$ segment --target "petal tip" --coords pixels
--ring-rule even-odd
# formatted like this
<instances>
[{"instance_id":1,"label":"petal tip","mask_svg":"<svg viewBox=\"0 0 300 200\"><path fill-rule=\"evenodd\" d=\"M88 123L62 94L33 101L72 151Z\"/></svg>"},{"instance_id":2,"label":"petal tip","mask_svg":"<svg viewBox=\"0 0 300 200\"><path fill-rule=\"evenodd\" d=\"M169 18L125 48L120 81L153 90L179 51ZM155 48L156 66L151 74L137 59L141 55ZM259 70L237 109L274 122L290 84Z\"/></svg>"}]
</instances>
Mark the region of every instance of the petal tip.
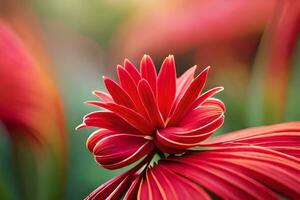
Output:
<instances>
[{"instance_id":1,"label":"petal tip","mask_svg":"<svg viewBox=\"0 0 300 200\"><path fill-rule=\"evenodd\" d=\"M122 70L123 66L119 64L117 66L117 71L120 67Z\"/></svg>"},{"instance_id":2,"label":"petal tip","mask_svg":"<svg viewBox=\"0 0 300 200\"><path fill-rule=\"evenodd\" d=\"M219 89L217 90L220 92L224 90L224 87L223 86L219 86L215 88Z\"/></svg>"},{"instance_id":3,"label":"petal tip","mask_svg":"<svg viewBox=\"0 0 300 200\"><path fill-rule=\"evenodd\" d=\"M211 66L207 66L203 71L209 71L211 68Z\"/></svg>"},{"instance_id":4,"label":"petal tip","mask_svg":"<svg viewBox=\"0 0 300 200\"><path fill-rule=\"evenodd\" d=\"M76 131L82 128L86 127L86 124L83 123L79 125L75 128Z\"/></svg>"}]
</instances>

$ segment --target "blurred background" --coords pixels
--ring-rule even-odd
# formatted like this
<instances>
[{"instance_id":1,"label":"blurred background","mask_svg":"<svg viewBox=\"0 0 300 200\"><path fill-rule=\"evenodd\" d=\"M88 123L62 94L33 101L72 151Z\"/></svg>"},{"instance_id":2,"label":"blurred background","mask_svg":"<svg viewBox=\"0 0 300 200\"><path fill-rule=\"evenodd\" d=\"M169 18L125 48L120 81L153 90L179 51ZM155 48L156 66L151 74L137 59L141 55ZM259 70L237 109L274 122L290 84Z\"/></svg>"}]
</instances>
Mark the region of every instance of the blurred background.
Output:
<instances>
[{"instance_id":1,"label":"blurred background","mask_svg":"<svg viewBox=\"0 0 300 200\"><path fill-rule=\"evenodd\" d=\"M212 66L207 88L214 86L224 86L225 90L217 97L224 101L227 107L225 125L215 134L221 134L231 131L248 127L290 121L300 120L300 33L300 2L289 0L250 1L230 0L190 0L143 1L131 0L126 1L114 0L0 0L0 199L24 200L63 199L82 199L97 187L123 170L109 171L98 166L85 147L85 140L93 130L83 130L75 131L75 127L81 123L83 115L96 109L91 106L84 105L83 101L96 99L91 93L94 89L103 90L102 75L116 77L115 66L123 63L124 58L129 58L137 67L143 54L149 54L154 60L158 70L165 56L174 53L178 75L196 63L201 70L208 65Z\"/></svg>"}]
</instances>

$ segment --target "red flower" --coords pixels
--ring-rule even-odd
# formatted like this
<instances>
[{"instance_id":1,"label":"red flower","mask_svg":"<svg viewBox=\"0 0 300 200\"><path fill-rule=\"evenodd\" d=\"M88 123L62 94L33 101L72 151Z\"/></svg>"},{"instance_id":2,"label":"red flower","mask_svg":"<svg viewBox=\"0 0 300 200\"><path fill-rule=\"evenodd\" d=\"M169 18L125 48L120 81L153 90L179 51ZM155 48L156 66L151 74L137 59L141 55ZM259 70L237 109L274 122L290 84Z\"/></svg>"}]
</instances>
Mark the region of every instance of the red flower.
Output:
<instances>
[{"instance_id":1,"label":"red flower","mask_svg":"<svg viewBox=\"0 0 300 200\"><path fill-rule=\"evenodd\" d=\"M182 152L187 149L198 145L212 134L216 129L222 125L224 118L224 106L222 102L210 97L224 88L218 87L210 90L200 95L206 81L209 68L207 68L194 79L194 74L196 67L190 69L177 80L176 75L174 56L167 57L163 63L161 70L158 76L154 65L150 57L145 55L142 60L140 66L140 72L126 59L124 63L124 67L120 66L117 68L120 84L119 84L108 78L104 77L104 82L110 95L99 91L93 92L102 100L87 102L107 109L104 111L99 111L88 114L83 118L83 124L79 127L93 126L101 128L91 135L87 142L88 149L94 154L97 161L104 167L110 169L114 169L126 166L138 160L156 148L163 152L171 153Z\"/></svg>"},{"instance_id":2,"label":"red flower","mask_svg":"<svg viewBox=\"0 0 300 200\"><path fill-rule=\"evenodd\" d=\"M223 123L225 107L223 102L211 97L224 88L218 87L201 94L206 80L209 68L207 68L194 78L195 66L176 79L174 56L167 56L157 77L154 64L149 56L144 56L140 65L140 72L126 59L123 67L118 65L119 84L108 78L103 78L110 95L96 90L94 94L101 100L87 102L101 107L107 110L94 112L85 116L79 128L91 126L102 128L93 133L87 141L87 148L94 154L96 161L104 167L110 169L114 169L122 167L144 158L140 163L130 170L105 183L89 195L86 199L117 199L123 197L129 199L209 199L212 194L225 199L278 199L277 193L290 198L300 198L300 193L298 189L300 182L300 123L289 123L278 125L244 130L217 137L211 140L205 141ZM154 155L159 155L160 159L156 164L152 163Z\"/></svg>"}]
</instances>

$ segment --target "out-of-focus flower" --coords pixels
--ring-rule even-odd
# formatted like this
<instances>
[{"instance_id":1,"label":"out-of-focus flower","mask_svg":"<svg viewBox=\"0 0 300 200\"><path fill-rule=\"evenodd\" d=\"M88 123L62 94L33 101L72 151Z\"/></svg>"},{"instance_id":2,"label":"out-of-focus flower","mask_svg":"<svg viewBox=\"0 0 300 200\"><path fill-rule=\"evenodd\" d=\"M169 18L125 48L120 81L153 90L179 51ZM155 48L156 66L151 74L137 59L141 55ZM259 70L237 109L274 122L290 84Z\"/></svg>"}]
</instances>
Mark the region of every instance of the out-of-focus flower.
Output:
<instances>
[{"instance_id":1,"label":"out-of-focus flower","mask_svg":"<svg viewBox=\"0 0 300 200\"><path fill-rule=\"evenodd\" d=\"M88 103L104 108L104 111L96 111L85 116L79 128L86 127L97 127L101 129L96 131L87 139L87 147L93 154L97 162L107 169L114 169L123 167L143 158L136 166L102 185L85 199L117 199L123 197L128 199L210 199L212 194L224 199L279 199L278 194L294 199L299 198L300 194L298 190L300 174L300 123L296 122L242 130L221 136L205 141L223 123L225 107L223 103L212 96L223 89L219 86L201 94L208 72L208 67L194 78L195 67L191 68L180 77L176 78L175 62L173 56L167 57L163 63L158 77L153 63L149 56L144 56L141 62L139 71L126 59L123 66L117 66L119 84L108 78L104 77L105 84L110 94L99 91L94 91L95 95L99 97L101 101L89 101Z\"/></svg>"},{"instance_id":2,"label":"out-of-focus flower","mask_svg":"<svg viewBox=\"0 0 300 200\"><path fill-rule=\"evenodd\" d=\"M39 124L38 121L42 120L39 115L44 115L46 106L44 106L46 98L45 93L54 94L54 89L48 80L42 72L35 64L26 51L26 50L19 38L3 23L1 23L0 30L1 39L0 40L0 53L1 57L0 62L1 71L0 78L1 82L0 115L0 119L4 124L13 139L18 139L21 135L35 143L42 143L45 132L33 130L34 124ZM37 117L34 113L40 110L43 112L37 112ZM44 84L47 86L45 90Z\"/></svg>"},{"instance_id":3,"label":"out-of-focus flower","mask_svg":"<svg viewBox=\"0 0 300 200\"><path fill-rule=\"evenodd\" d=\"M300 3L298 2L288 0L286 1L278 1L276 8L272 17L265 30L256 59L252 81L252 91L250 94L251 104L249 107L249 117L254 118L253 124L274 123L279 122L284 120L287 107L287 93L289 86L289 82L292 76L293 71L292 68L292 58L295 53L295 48L300 38Z\"/></svg>"},{"instance_id":4,"label":"out-of-focus flower","mask_svg":"<svg viewBox=\"0 0 300 200\"><path fill-rule=\"evenodd\" d=\"M209 1L175 1L162 3L158 1L153 7L145 8L142 4L137 10L135 17L131 18L120 29L113 40L113 51L116 56L116 52L120 52L120 56L126 55L135 58L145 51L156 57L159 57L171 51L177 54L186 54L190 52L201 51L208 45L222 49L222 44L226 44L230 43L230 48L227 44L228 49L236 49L235 53L240 54L241 45L236 45L235 43L252 46L253 39L259 40L259 37L273 12L276 1L261 2L257 0L249 2L234 0L229 2ZM152 12L157 9L161 12ZM255 50L255 46L250 49ZM144 12L145 9L149 11Z\"/></svg>"},{"instance_id":5,"label":"out-of-focus flower","mask_svg":"<svg viewBox=\"0 0 300 200\"><path fill-rule=\"evenodd\" d=\"M0 86L1 90L0 99L0 120L3 124L12 140L18 170L17 174L22 183L23 191L22 198L27 199L45 198L54 199L61 198L64 191L64 185L66 161L66 154L65 143L66 143L63 114L60 99L52 81L47 75L45 70L31 54L26 45L8 25L0 20ZM53 186L47 189L43 188L43 184L46 185L51 184ZM43 171L44 175L38 174L39 170ZM56 183L58 187L54 187L54 182ZM39 194L42 190L45 194ZM32 172L33 177L29 177Z\"/></svg>"}]
</instances>

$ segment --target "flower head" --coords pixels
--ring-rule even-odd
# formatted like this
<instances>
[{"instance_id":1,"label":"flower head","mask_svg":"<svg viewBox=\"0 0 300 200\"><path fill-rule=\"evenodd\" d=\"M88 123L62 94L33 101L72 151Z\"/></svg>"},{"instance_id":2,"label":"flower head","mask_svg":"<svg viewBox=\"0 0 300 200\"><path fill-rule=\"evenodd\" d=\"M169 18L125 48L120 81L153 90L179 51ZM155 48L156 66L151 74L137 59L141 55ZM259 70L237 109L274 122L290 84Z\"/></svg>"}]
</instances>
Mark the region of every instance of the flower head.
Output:
<instances>
[{"instance_id":1,"label":"flower head","mask_svg":"<svg viewBox=\"0 0 300 200\"><path fill-rule=\"evenodd\" d=\"M215 196L225 199L279 199L283 197L294 199L300 199L300 122L293 122L269 126L246 129L223 135L210 139L206 139L223 123L225 107L222 102L211 97L222 89L218 87L201 93L207 77L208 67L194 78L195 66L189 70L177 79L175 70L174 57L170 56L166 58L157 78L154 64L149 56L144 56L141 62L140 72L126 59L123 67L119 66L118 71L120 85L110 79L103 78L110 95L99 91L93 92L102 100L89 102L107 110L92 113L85 116L81 127L93 126L101 128L93 133L87 141L87 147L94 154L96 161L106 168L111 169L122 167L143 158L136 166L114 178L99 187L86 198L86 200L114 199L163 200L171 199L177 200L210 199ZM157 162L153 163L155 154L160 156Z\"/></svg>"},{"instance_id":2,"label":"flower head","mask_svg":"<svg viewBox=\"0 0 300 200\"><path fill-rule=\"evenodd\" d=\"M224 120L224 104L219 100L211 97L221 91L223 87L216 87L202 94L202 91L208 75L209 67L202 71L199 75L194 78L196 67L193 67L177 79L176 73L174 57L170 55L164 61L158 76L152 59L146 55L142 58L139 71L126 59L123 66L118 66L117 69L119 80L119 84L107 77L103 77L109 94L94 90L94 94L100 98L100 101L89 101L88 103L104 108L104 111L97 111L84 116L83 124L78 127L94 126L102 129L93 133L89 138L87 142L88 149L94 154L97 161L104 167L110 169L116 169L133 163L152 151L159 151L165 153L180 153L190 148L197 146L204 140L208 138L215 130L221 126Z\"/></svg>"}]
</instances>

